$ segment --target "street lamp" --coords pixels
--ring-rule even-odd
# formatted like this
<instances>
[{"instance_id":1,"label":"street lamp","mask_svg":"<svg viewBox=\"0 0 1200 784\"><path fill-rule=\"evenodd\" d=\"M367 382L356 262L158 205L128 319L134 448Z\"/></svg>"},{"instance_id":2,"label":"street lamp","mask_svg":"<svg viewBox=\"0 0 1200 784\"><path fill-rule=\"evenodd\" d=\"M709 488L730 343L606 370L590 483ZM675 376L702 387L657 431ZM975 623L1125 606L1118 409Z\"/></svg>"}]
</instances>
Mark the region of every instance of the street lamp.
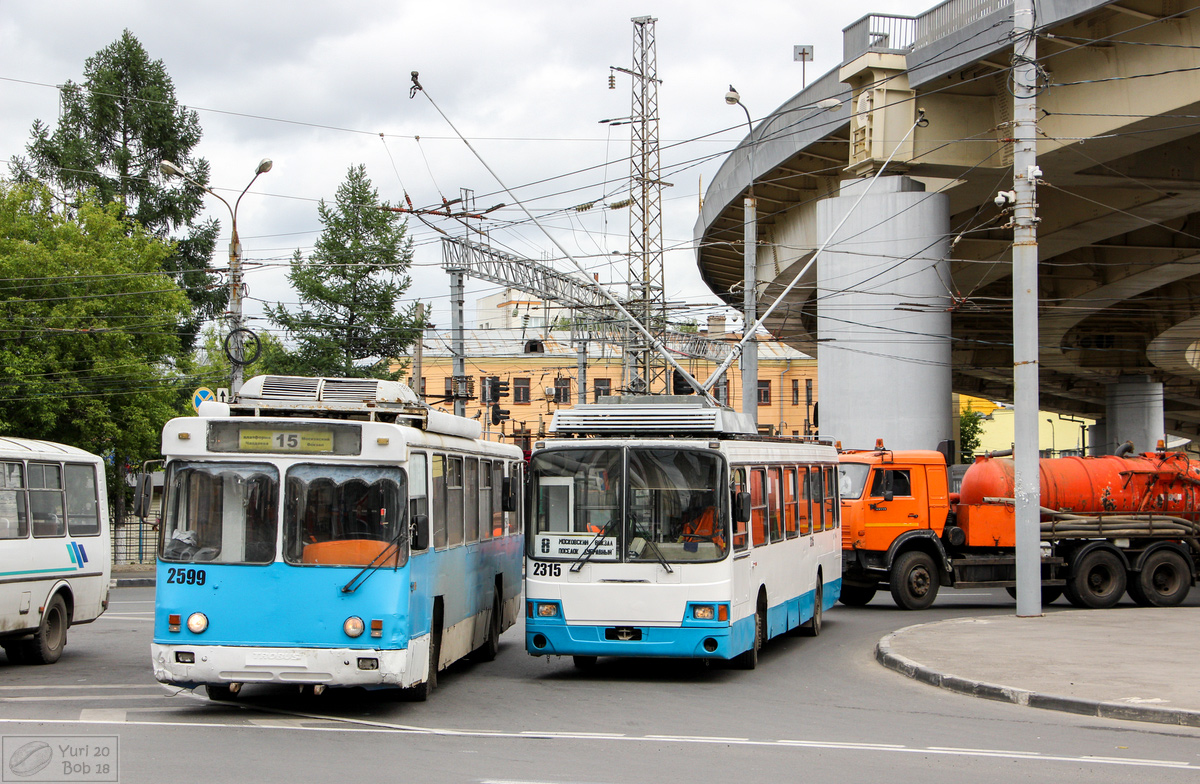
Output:
<instances>
[{"instance_id":1,"label":"street lamp","mask_svg":"<svg viewBox=\"0 0 1200 784\"><path fill-rule=\"evenodd\" d=\"M742 102L738 92L731 84L725 97L726 104L739 106L745 112L748 129L747 143L749 172L748 194L744 200L744 271L743 316L745 323L740 360L742 383L742 411L753 419L756 426L758 421L758 356L756 339L753 333L754 327L757 323L757 242L754 156L756 143L753 139L753 126L749 111ZM800 123L824 111L837 109L841 102L835 98L826 98L816 103L812 113L799 121Z\"/></svg>"},{"instance_id":2,"label":"street lamp","mask_svg":"<svg viewBox=\"0 0 1200 784\"><path fill-rule=\"evenodd\" d=\"M249 331L243 325L241 251L237 228L237 211L242 198L260 175L270 171L273 164L271 159L264 157L257 166L254 176L231 206L228 201L207 186L191 178L176 164L168 160L160 161L160 172L169 177L178 177L200 188L223 203L230 212L231 220L231 237L229 249L230 275L230 318L231 327L224 350L232 365L230 396L236 396L242 387L245 363L243 338Z\"/></svg>"},{"instance_id":3,"label":"street lamp","mask_svg":"<svg viewBox=\"0 0 1200 784\"><path fill-rule=\"evenodd\" d=\"M1056 445L1056 441L1055 424L1053 418L1047 418L1046 421L1051 425L1052 437L1052 447L1050 456L1054 458L1057 454Z\"/></svg>"},{"instance_id":4,"label":"street lamp","mask_svg":"<svg viewBox=\"0 0 1200 784\"><path fill-rule=\"evenodd\" d=\"M750 417L756 426L758 421L757 343L752 331L757 321L757 250L756 202L754 194L754 155L753 126L749 111L741 101L739 94L731 84L725 96L726 104L739 106L745 112L748 129L747 143L749 170L749 183L747 195L744 201L744 273L743 314L744 324L743 347L740 359L742 387L742 412Z\"/></svg>"}]
</instances>

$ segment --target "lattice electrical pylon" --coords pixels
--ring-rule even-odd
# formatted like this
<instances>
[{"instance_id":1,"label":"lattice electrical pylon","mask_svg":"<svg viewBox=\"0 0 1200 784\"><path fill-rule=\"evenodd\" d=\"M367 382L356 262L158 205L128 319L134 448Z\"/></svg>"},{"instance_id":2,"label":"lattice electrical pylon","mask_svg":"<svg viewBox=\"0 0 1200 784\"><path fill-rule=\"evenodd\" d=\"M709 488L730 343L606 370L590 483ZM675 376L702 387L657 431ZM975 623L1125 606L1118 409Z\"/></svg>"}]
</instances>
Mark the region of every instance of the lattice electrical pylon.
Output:
<instances>
[{"instance_id":1,"label":"lattice electrical pylon","mask_svg":"<svg viewBox=\"0 0 1200 784\"><path fill-rule=\"evenodd\" d=\"M658 104L656 66L655 17L632 17L634 27L633 50L632 85L631 126L632 130L629 282L630 310L658 340L662 341L667 325L662 243L661 180ZM642 385L647 393L670 392L668 365L645 341L631 331L629 351L633 371L625 384L635 391Z\"/></svg>"}]
</instances>

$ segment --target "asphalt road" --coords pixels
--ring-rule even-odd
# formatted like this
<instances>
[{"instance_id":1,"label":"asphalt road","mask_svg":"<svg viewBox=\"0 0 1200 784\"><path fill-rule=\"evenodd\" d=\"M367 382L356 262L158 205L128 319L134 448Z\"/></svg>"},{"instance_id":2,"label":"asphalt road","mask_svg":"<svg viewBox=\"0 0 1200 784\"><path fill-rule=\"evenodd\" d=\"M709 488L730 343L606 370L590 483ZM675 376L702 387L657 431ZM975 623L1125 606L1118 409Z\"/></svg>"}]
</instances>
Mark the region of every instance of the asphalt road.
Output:
<instances>
[{"instance_id":1,"label":"asphalt road","mask_svg":"<svg viewBox=\"0 0 1200 784\"><path fill-rule=\"evenodd\" d=\"M487 664L460 663L441 676L437 693L425 704L398 702L388 694L347 690L302 697L289 688L247 687L237 704L213 704L200 693L170 693L152 679L149 665L153 588L124 588L113 591L110 610L94 624L73 628L62 660L49 667L12 666L0 654L0 734L9 744L57 736L91 736L100 745L117 738L119 781L140 783L365 781L414 782L736 782L844 781L849 782L1200 781L1200 730L1089 718L976 699L925 686L883 668L871 656L879 637L906 625L950 618L1013 613L1013 602L1001 591L944 591L932 609L916 613L898 611L885 593L864 609L839 607L827 614L820 638L783 637L768 645L755 672L684 662L604 659L588 674L574 670L569 660L526 656L520 627L505 633L497 661ZM0 781L36 780L14 776L0 759Z\"/></svg>"}]
</instances>

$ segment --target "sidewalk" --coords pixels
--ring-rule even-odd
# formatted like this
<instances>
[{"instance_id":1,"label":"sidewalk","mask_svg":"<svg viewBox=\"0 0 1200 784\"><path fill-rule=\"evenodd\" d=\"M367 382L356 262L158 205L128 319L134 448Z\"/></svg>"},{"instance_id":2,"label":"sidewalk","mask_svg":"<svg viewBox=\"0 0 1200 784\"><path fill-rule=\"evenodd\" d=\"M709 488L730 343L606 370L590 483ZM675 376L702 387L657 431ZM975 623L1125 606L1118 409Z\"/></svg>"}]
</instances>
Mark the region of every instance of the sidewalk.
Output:
<instances>
[{"instance_id":1,"label":"sidewalk","mask_svg":"<svg viewBox=\"0 0 1200 784\"><path fill-rule=\"evenodd\" d=\"M110 587L155 587L155 564L121 564L112 566Z\"/></svg>"},{"instance_id":2,"label":"sidewalk","mask_svg":"<svg viewBox=\"0 0 1200 784\"><path fill-rule=\"evenodd\" d=\"M1008 616L957 619L906 627L882 638L876 648L876 659L886 667L923 682L973 696L1092 716L1200 727L1200 671L1195 656L1200 647L1200 607L1132 608L1100 610L1056 609L1037 619Z\"/></svg>"}]
</instances>

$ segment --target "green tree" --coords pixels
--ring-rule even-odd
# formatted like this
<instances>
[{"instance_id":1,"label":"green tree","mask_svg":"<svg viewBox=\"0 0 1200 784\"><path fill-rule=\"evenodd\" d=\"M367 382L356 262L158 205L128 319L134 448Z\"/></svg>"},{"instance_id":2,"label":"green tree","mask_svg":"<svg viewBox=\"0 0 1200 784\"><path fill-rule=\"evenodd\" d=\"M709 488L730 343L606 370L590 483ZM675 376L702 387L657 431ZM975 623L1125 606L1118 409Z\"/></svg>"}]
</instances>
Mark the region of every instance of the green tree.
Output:
<instances>
[{"instance_id":1,"label":"green tree","mask_svg":"<svg viewBox=\"0 0 1200 784\"><path fill-rule=\"evenodd\" d=\"M974 452L981 445L984 415L980 412L972 410L969 403L967 408L960 413L959 434L961 459L963 463L971 462L974 457Z\"/></svg>"},{"instance_id":2,"label":"green tree","mask_svg":"<svg viewBox=\"0 0 1200 784\"><path fill-rule=\"evenodd\" d=\"M412 282L406 273L411 264L412 248L403 219L381 202L362 165L350 168L331 205L322 200L317 210L324 229L308 259L296 250L288 277L300 300L299 309L292 311L280 304L267 309L268 316L295 344L287 371L295 374L396 379L400 375L389 371L390 362L403 354L419 335L415 303L400 311L397 303Z\"/></svg>"},{"instance_id":3,"label":"green tree","mask_svg":"<svg viewBox=\"0 0 1200 784\"><path fill-rule=\"evenodd\" d=\"M28 159L14 158L11 168L18 182L38 179L52 187L70 213L96 195L102 203L118 203L126 215L155 237L178 239L163 265L187 292L193 308L178 325L189 347L203 321L224 311L228 290L216 285L210 262L219 228L215 220L200 221L202 190L182 180L169 180L158 169L164 158L175 162L196 182L208 184L209 163L192 152L202 136L197 113L178 105L173 84L161 60L152 60L135 36L126 29L119 39L86 60L82 85L69 81L61 88L61 111L57 127L52 130L39 119L33 125Z\"/></svg>"},{"instance_id":4,"label":"green tree","mask_svg":"<svg viewBox=\"0 0 1200 784\"><path fill-rule=\"evenodd\" d=\"M0 434L64 442L112 458L118 470L110 472L110 494L119 515L124 512L123 468L158 454L162 423L179 412L177 365L184 353L173 325L190 310L186 296L162 268L172 246L123 218L117 204L102 205L85 197L77 203L73 220L53 209L50 190L38 183L0 185Z\"/></svg>"}]
</instances>

